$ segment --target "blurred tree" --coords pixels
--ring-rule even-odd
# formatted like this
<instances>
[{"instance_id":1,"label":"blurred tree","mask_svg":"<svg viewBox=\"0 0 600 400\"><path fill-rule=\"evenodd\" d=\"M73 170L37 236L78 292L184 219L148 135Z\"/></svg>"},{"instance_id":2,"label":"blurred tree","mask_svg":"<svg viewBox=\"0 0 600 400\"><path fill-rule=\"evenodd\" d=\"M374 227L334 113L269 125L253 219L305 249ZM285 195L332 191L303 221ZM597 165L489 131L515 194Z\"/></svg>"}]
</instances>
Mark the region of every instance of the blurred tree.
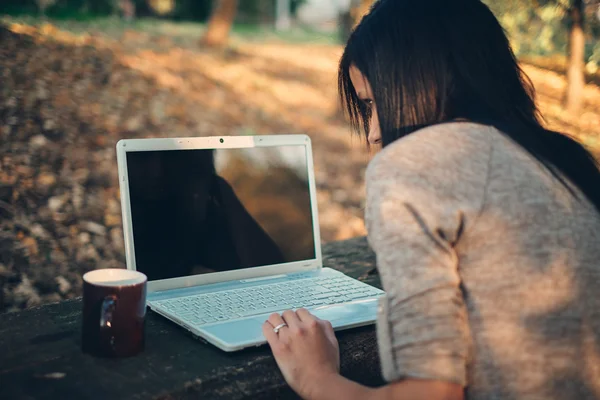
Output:
<instances>
[{"instance_id":1,"label":"blurred tree","mask_svg":"<svg viewBox=\"0 0 600 400\"><path fill-rule=\"evenodd\" d=\"M213 11L209 20L207 29L201 40L201 43L206 46L215 47L221 47L226 45L228 38L236 13L238 4L238 0L216 0L216 6L213 5Z\"/></svg>"},{"instance_id":2,"label":"blurred tree","mask_svg":"<svg viewBox=\"0 0 600 400\"><path fill-rule=\"evenodd\" d=\"M290 0L276 0L276 17L275 26L277 30L283 30L281 31L288 30L291 26L291 5Z\"/></svg>"},{"instance_id":3,"label":"blurred tree","mask_svg":"<svg viewBox=\"0 0 600 400\"><path fill-rule=\"evenodd\" d=\"M351 0L349 9L343 11L339 16L339 23L341 40L344 44L348 39L353 29L361 20L364 15L368 13L369 9L376 0Z\"/></svg>"},{"instance_id":4,"label":"blurred tree","mask_svg":"<svg viewBox=\"0 0 600 400\"><path fill-rule=\"evenodd\" d=\"M40 15L44 17L46 16L46 10L50 7L55 4L56 0L36 0L36 4L37 4Z\"/></svg>"},{"instance_id":5,"label":"blurred tree","mask_svg":"<svg viewBox=\"0 0 600 400\"><path fill-rule=\"evenodd\" d=\"M117 0L117 8L120 13L126 21L131 21L135 18L136 12L136 6L133 0Z\"/></svg>"},{"instance_id":6,"label":"blurred tree","mask_svg":"<svg viewBox=\"0 0 600 400\"><path fill-rule=\"evenodd\" d=\"M296 19L297 17L297 12L300 7L301 6L305 3L306 3L307 0L291 0L290 3L290 12L293 19ZM599 14L600 12L600 7L599 9Z\"/></svg>"},{"instance_id":7,"label":"blurred tree","mask_svg":"<svg viewBox=\"0 0 600 400\"><path fill-rule=\"evenodd\" d=\"M584 23L585 21L583 0L573 0L568 12L570 27L568 53L569 58L568 62L567 77L568 84L565 99L565 108L572 113L580 113L583 103L583 92L585 85L585 44Z\"/></svg>"},{"instance_id":8,"label":"blurred tree","mask_svg":"<svg viewBox=\"0 0 600 400\"><path fill-rule=\"evenodd\" d=\"M263 25L272 24L275 19L275 0L245 0L239 2L237 11L235 21L245 25Z\"/></svg>"},{"instance_id":9,"label":"blurred tree","mask_svg":"<svg viewBox=\"0 0 600 400\"><path fill-rule=\"evenodd\" d=\"M205 0L200 1L198 0L175 0L175 11L168 16L176 20L201 21L207 21L210 16L211 10L211 1Z\"/></svg>"},{"instance_id":10,"label":"blurred tree","mask_svg":"<svg viewBox=\"0 0 600 400\"><path fill-rule=\"evenodd\" d=\"M297 16L297 12L300 6L308 0L245 0L239 2L236 17L236 22L243 24L258 24L266 26L274 24L276 29L278 28L278 17L279 19L279 28L286 29L292 26Z\"/></svg>"},{"instance_id":11,"label":"blurred tree","mask_svg":"<svg viewBox=\"0 0 600 400\"><path fill-rule=\"evenodd\" d=\"M590 8L596 7L595 0L484 0L499 18L508 32L514 49L517 54L551 54L557 52L567 52L567 79L568 83L564 98L564 108L574 114L580 113L583 103L583 91L585 84L586 52L585 9L587 4Z\"/></svg>"}]
</instances>

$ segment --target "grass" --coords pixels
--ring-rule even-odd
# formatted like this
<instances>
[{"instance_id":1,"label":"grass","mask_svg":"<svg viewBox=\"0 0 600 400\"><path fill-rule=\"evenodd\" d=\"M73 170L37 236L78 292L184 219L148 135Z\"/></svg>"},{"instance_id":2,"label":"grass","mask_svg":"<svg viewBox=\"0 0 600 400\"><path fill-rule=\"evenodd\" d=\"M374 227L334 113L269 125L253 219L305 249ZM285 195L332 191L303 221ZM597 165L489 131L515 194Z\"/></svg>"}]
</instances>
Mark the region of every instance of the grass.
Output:
<instances>
[{"instance_id":1,"label":"grass","mask_svg":"<svg viewBox=\"0 0 600 400\"><path fill-rule=\"evenodd\" d=\"M206 24L202 23L185 21L181 22L175 22L158 18L144 17L128 22L116 16L95 18L83 16L71 19L49 19L45 20L39 17L30 15L12 16L5 15L0 17L3 23L18 23L35 26L45 23L51 23L59 29L77 35L93 33L101 34L114 39L122 37L125 32L131 30L153 36L165 36L178 43L196 41L201 37L206 28ZM249 24L234 24L231 35L233 45L247 41L257 42L308 43L333 45L338 43L337 33L316 30L309 27L295 26L286 31L276 31L273 26Z\"/></svg>"}]
</instances>

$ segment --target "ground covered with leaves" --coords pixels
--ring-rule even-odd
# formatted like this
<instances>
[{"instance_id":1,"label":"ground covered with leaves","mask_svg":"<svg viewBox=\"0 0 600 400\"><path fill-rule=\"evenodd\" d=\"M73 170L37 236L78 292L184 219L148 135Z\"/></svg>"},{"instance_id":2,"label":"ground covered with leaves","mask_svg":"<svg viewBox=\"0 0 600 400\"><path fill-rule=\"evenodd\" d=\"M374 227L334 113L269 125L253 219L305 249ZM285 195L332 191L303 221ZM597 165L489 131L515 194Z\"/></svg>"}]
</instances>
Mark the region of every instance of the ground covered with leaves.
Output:
<instances>
[{"instance_id":1,"label":"ground covered with leaves","mask_svg":"<svg viewBox=\"0 0 600 400\"><path fill-rule=\"evenodd\" d=\"M50 24L36 26L5 22L0 28L0 257L0 311L11 311L81 295L81 274L94 268L125 267L114 145L121 138L300 133L312 136L322 237L327 242L366 234L363 222L364 172L370 156L360 139L352 138L336 100L336 64L342 49L332 44L292 43L281 41L237 41L225 51L204 50L194 41L172 32L125 29L117 36L99 32L69 33ZM586 109L582 116L573 117L564 113L559 105L566 82L562 75L530 65L524 67L537 86L540 104L550 127L573 134L591 148L600 151L600 88L591 84L585 89Z\"/></svg>"}]
</instances>

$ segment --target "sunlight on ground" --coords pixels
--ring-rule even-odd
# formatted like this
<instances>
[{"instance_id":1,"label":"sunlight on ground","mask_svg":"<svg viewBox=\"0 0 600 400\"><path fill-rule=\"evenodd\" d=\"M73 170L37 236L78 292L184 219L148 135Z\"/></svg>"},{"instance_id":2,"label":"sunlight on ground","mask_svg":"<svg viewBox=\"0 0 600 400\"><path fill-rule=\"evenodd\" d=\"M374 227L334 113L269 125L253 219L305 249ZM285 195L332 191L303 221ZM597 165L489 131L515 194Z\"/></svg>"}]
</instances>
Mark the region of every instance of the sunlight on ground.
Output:
<instances>
[{"instance_id":1,"label":"sunlight on ground","mask_svg":"<svg viewBox=\"0 0 600 400\"><path fill-rule=\"evenodd\" d=\"M340 46L320 44L287 44L280 42L259 43L236 40L233 48L219 52L204 50L198 47L196 41L189 40L186 46L174 41L174 36L200 32L193 26L165 23L146 33L126 29L118 40L97 32L92 36L72 36L49 25L38 30L26 25L13 25L13 30L40 38L49 37L76 45L90 45L111 49L120 63L152 80L159 87L170 90L176 100L163 105L164 112L185 122L182 128L174 128L164 135L215 135L301 133L309 134L313 142L322 235L324 241L338 240L365 234L363 219L364 185L363 175L370 156L360 139L351 137L348 126L342 117L337 102L337 63L342 50ZM585 90L586 109L581 116L573 117L563 111L560 104L566 83L565 78L558 73L525 64L524 68L536 86L540 107L550 128L572 134L593 150L600 153L600 87L589 84Z\"/></svg>"},{"instance_id":2,"label":"sunlight on ground","mask_svg":"<svg viewBox=\"0 0 600 400\"><path fill-rule=\"evenodd\" d=\"M566 86L566 79L560 74L530 65L524 65L524 69L535 85L538 97L538 104L550 128L573 135L585 145L595 152L600 154L600 87L589 83L584 90L585 108L580 116L571 115L563 110L561 103Z\"/></svg>"},{"instance_id":3,"label":"sunlight on ground","mask_svg":"<svg viewBox=\"0 0 600 400\"><path fill-rule=\"evenodd\" d=\"M339 239L365 234L365 229L362 220L363 176L369 156L357 139L352 143L347 125L340 117L337 103L336 66L342 48L333 46L307 47L298 45L265 44L242 47L237 55L224 59L222 55L186 50L169 51L164 53L146 52L123 56L122 60L130 67L150 76L163 84L174 85L182 95L207 106L212 110L227 114L236 119L240 119L257 133L284 133L271 130L242 109L236 112L234 103L255 107L268 121L279 121L292 132L309 134L313 140L318 181L327 182L320 186L319 194L322 223L326 238ZM563 111L560 102L566 83L564 78L557 73L526 65L525 70L535 83L540 107L550 128L572 134L593 150L600 151L600 142L597 135L600 130L600 89L592 84L585 89L587 107L582 117L573 117ZM201 92L194 89L195 76L203 82L207 79L215 84L214 91Z\"/></svg>"}]
</instances>

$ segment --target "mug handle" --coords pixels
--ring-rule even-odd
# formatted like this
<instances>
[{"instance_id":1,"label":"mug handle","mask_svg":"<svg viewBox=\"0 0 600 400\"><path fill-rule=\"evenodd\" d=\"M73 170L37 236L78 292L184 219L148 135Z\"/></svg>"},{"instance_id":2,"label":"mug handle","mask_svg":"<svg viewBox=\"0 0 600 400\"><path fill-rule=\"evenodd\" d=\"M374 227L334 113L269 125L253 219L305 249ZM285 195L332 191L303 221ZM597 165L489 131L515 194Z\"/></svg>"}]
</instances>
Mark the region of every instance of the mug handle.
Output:
<instances>
[{"instance_id":1,"label":"mug handle","mask_svg":"<svg viewBox=\"0 0 600 400\"><path fill-rule=\"evenodd\" d=\"M113 322L113 313L117 306L117 295L110 295L105 297L102 303L101 308L100 324L100 328L107 328L111 329Z\"/></svg>"}]
</instances>

